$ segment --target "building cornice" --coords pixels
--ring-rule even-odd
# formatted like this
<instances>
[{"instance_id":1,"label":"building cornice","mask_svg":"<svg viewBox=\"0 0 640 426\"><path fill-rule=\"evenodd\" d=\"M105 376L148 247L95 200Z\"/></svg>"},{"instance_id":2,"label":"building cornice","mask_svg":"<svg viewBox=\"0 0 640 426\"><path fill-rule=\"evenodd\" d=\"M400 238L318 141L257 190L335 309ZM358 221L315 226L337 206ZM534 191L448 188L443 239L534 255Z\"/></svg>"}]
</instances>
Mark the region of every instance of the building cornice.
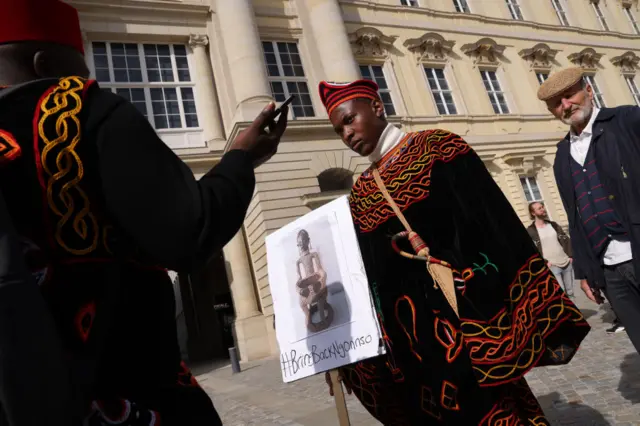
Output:
<instances>
[{"instance_id":1,"label":"building cornice","mask_svg":"<svg viewBox=\"0 0 640 426\"><path fill-rule=\"evenodd\" d=\"M109 2L102 0L69 0L70 4L78 10L82 20L93 20L108 21L111 16L119 17L119 20L134 23L148 23L163 22L166 26L167 20L177 23L196 25L205 25L211 12L210 5L185 1L145 0L121 0L117 2Z\"/></svg>"},{"instance_id":2,"label":"building cornice","mask_svg":"<svg viewBox=\"0 0 640 426\"><path fill-rule=\"evenodd\" d=\"M395 14L416 14L434 18L462 21L461 25L439 25L432 19L419 20L415 22L428 23L428 25L412 25L412 21L400 18L396 24L387 19L381 22L364 19L361 14L354 15L352 19L349 13L344 14L346 23L364 25L410 28L420 30L456 33L486 37L503 37L513 39L519 39L526 38L533 42L584 44L586 40L577 38L572 40L562 35L583 36L592 36L595 40L589 40L589 45L630 50L635 46L629 43L622 45L601 40L606 37L615 37L623 41L637 43L640 39L640 35L610 31L606 32L577 27L546 24L530 21L524 21L492 17L477 14L442 11L425 7L405 8L401 9L397 6L389 4L381 4L368 0L338 0L344 6L353 6L368 9L377 12L389 12ZM481 27L465 25L464 21L489 24ZM555 33L552 35L540 34L540 29ZM527 29L536 30L536 32L524 34L521 31ZM487 26L490 30L486 30Z\"/></svg>"},{"instance_id":3,"label":"building cornice","mask_svg":"<svg viewBox=\"0 0 640 426\"><path fill-rule=\"evenodd\" d=\"M296 40L301 38L303 34L303 30L300 28L280 27L266 26L260 26L259 24L258 28L260 36L266 39L278 41L289 40Z\"/></svg>"},{"instance_id":4,"label":"building cornice","mask_svg":"<svg viewBox=\"0 0 640 426\"><path fill-rule=\"evenodd\" d=\"M554 123L554 118L549 114L517 114L491 115L431 116L397 117L389 117L388 121L403 129L421 127L428 128L447 127L453 124L465 124L469 125L490 123L497 124L541 122L539 123ZM282 143L295 142L302 142L312 140L324 140L337 137L332 125L327 118L314 118L289 121ZM483 135L462 135L469 143L478 143L507 144L522 141L531 141L560 140L566 135L566 131L549 131L551 132L528 133L506 133ZM252 122L236 122L230 132L224 152L229 149L230 144L240 132L248 127Z\"/></svg>"},{"instance_id":5,"label":"building cornice","mask_svg":"<svg viewBox=\"0 0 640 426\"><path fill-rule=\"evenodd\" d=\"M302 204L308 207L313 210L338 198L342 196L350 194L350 190L337 190L339 191L334 191L314 193L306 194L300 197Z\"/></svg>"},{"instance_id":6,"label":"building cornice","mask_svg":"<svg viewBox=\"0 0 640 426\"><path fill-rule=\"evenodd\" d=\"M213 167L219 162L222 157L223 153L221 151L215 152L200 153L196 154L183 153L178 150L173 151L193 170L198 169L202 169L204 173L209 170Z\"/></svg>"}]
</instances>

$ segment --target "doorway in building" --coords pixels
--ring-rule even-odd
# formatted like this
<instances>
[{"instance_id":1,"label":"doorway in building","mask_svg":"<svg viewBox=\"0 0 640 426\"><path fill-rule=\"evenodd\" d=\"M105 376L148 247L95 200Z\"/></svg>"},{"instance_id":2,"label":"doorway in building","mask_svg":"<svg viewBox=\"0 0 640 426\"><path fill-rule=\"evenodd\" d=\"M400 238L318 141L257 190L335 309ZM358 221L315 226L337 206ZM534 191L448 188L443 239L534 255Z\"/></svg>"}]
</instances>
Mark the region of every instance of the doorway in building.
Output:
<instances>
[{"instance_id":1,"label":"doorway in building","mask_svg":"<svg viewBox=\"0 0 640 426\"><path fill-rule=\"evenodd\" d=\"M234 346L233 325L235 314L223 256L221 252L210 260L204 268L191 274L179 274L180 289L186 332L186 337L183 350L191 363L196 363L229 358L228 348Z\"/></svg>"}]
</instances>

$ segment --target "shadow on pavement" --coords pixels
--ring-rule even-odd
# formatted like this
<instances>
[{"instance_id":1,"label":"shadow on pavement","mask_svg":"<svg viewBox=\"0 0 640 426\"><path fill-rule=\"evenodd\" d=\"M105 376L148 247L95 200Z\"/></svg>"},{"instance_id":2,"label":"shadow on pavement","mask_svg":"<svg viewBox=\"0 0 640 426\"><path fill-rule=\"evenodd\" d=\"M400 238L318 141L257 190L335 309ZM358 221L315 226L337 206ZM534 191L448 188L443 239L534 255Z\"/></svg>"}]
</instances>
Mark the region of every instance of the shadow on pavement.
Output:
<instances>
[{"instance_id":1,"label":"shadow on pavement","mask_svg":"<svg viewBox=\"0 0 640 426\"><path fill-rule=\"evenodd\" d=\"M598 311L591 309L580 309L585 319L588 319L592 317L596 314L598 313Z\"/></svg>"},{"instance_id":2,"label":"shadow on pavement","mask_svg":"<svg viewBox=\"0 0 640 426\"><path fill-rule=\"evenodd\" d=\"M612 310L610 304L606 301L601 307L600 309L602 322L606 324L612 324L615 318L615 314Z\"/></svg>"},{"instance_id":3,"label":"shadow on pavement","mask_svg":"<svg viewBox=\"0 0 640 426\"><path fill-rule=\"evenodd\" d=\"M604 417L601 413L593 408L583 404L572 402L567 402L557 391L537 398L546 416L548 421L552 424L588 426L613 426Z\"/></svg>"},{"instance_id":4,"label":"shadow on pavement","mask_svg":"<svg viewBox=\"0 0 640 426\"><path fill-rule=\"evenodd\" d=\"M625 356L620 366L621 376L618 386L618 390L621 396L634 404L640 403L640 356L636 353L632 353Z\"/></svg>"},{"instance_id":5,"label":"shadow on pavement","mask_svg":"<svg viewBox=\"0 0 640 426\"><path fill-rule=\"evenodd\" d=\"M230 361L227 359L222 359L220 360L216 360L194 363L186 363L194 376L198 376L204 374L223 368L230 367Z\"/></svg>"}]
</instances>

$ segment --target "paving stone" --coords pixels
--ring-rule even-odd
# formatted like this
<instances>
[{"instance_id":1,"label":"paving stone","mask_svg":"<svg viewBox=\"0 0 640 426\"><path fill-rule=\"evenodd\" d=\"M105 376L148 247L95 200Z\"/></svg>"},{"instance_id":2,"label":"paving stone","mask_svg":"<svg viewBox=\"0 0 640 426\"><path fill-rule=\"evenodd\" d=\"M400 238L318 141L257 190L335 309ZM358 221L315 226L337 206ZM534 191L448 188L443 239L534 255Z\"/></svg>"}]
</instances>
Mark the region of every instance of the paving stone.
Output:
<instances>
[{"instance_id":1,"label":"paving stone","mask_svg":"<svg viewBox=\"0 0 640 426\"><path fill-rule=\"evenodd\" d=\"M588 320L593 328L569 366L536 368L527 377L528 382L553 426L640 426L640 359L624 332L610 335L605 332L612 318L607 308L597 307L580 294L575 299L584 312L590 314ZM332 398L328 394L323 375L319 375L289 384L282 383L277 358L242 365L243 372L233 375L229 366L207 367L197 378L212 398L226 426L308 426L337 424ZM353 426L378 425L353 396L347 396L347 403Z\"/></svg>"}]
</instances>

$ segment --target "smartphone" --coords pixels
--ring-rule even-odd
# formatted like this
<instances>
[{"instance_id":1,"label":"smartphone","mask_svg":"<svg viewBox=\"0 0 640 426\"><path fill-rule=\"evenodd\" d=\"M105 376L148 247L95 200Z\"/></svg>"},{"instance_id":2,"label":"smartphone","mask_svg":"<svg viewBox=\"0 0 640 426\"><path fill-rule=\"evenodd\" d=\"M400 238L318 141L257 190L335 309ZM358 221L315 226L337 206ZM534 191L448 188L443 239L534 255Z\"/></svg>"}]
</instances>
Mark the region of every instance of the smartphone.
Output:
<instances>
[{"instance_id":1,"label":"smartphone","mask_svg":"<svg viewBox=\"0 0 640 426\"><path fill-rule=\"evenodd\" d=\"M292 95L284 101L278 108L274 110L273 115L273 119L275 122L275 120L281 113L283 108L291 104L295 97L295 95Z\"/></svg>"}]
</instances>

